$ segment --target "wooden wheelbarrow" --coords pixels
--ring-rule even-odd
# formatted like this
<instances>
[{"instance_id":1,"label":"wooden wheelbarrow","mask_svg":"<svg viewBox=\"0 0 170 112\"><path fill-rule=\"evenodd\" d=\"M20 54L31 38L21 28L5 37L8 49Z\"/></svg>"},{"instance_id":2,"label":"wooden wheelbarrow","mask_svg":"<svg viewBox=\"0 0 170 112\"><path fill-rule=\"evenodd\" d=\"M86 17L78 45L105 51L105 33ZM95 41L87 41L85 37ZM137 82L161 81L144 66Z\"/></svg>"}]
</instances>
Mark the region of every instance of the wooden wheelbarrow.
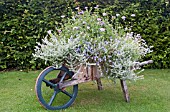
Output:
<instances>
[{"instance_id":1,"label":"wooden wheelbarrow","mask_svg":"<svg viewBox=\"0 0 170 112\"><path fill-rule=\"evenodd\" d=\"M86 65L81 65L76 73L74 73L67 68L68 67L63 66L59 68L55 68L54 66L50 66L43 70L39 75L36 81L35 88L35 90L37 97L38 100L43 107L50 110L57 110L64 109L70 106L75 100L77 96L78 90L78 84L96 80L97 84L98 90L102 90L103 89L101 81L101 74L96 64L88 64L85 66ZM120 78L120 81L123 92L124 97L126 102L128 102L130 101L127 87L125 80L121 80ZM152 60L148 60L150 61L147 61L140 63L140 67L141 66L145 64L152 63ZM55 75L58 74L57 76Z\"/></svg>"}]
</instances>

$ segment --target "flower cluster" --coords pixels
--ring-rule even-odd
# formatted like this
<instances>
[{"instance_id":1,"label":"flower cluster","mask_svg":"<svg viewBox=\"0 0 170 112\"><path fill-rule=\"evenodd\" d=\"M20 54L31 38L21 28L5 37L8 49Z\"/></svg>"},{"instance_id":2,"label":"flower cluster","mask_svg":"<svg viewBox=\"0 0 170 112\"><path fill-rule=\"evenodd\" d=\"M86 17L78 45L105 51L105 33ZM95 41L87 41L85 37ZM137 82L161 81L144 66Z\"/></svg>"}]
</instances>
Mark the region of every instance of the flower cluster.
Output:
<instances>
[{"instance_id":1,"label":"flower cluster","mask_svg":"<svg viewBox=\"0 0 170 112\"><path fill-rule=\"evenodd\" d=\"M50 30L48 33L49 39L45 38L42 44L38 43L38 47L36 45L34 57L44 59L45 61L49 61L53 62L57 67L62 65L64 63L68 65L72 70L76 70L76 67L81 64L92 63L96 63L101 69L104 75L112 79L118 78L127 79L131 79L129 80L140 78L133 72L136 68L136 61L137 61L148 53L151 52L150 47L148 47L146 43L139 34L130 33L126 33L124 29L113 26L113 24L109 22L109 16L105 12L101 15L97 12L92 12L92 9L88 10L87 6L84 11L77 7L78 12L73 14L71 18L67 18L67 22L65 22L61 28L57 28L58 35L52 34ZM124 20L127 18L124 16L120 17ZM116 14L115 18L121 15L120 14ZM94 9L98 10L98 5ZM135 17L135 13L130 16ZM66 16L62 15L62 19Z\"/></svg>"}]
</instances>

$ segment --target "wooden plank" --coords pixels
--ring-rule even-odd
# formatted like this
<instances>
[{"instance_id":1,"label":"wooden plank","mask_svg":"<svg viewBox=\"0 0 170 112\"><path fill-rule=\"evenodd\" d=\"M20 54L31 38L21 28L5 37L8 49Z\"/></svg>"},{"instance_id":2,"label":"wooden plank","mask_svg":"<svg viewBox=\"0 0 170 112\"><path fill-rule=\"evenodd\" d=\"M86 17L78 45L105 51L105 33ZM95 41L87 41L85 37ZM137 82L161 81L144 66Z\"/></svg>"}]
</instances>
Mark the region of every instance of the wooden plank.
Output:
<instances>
[{"instance_id":1,"label":"wooden plank","mask_svg":"<svg viewBox=\"0 0 170 112\"><path fill-rule=\"evenodd\" d=\"M77 72L73 75L72 79L75 79L80 80L84 78L89 79L90 77L88 72L89 70L88 71L89 67L84 66L86 65L82 65L78 68Z\"/></svg>"},{"instance_id":2,"label":"wooden plank","mask_svg":"<svg viewBox=\"0 0 170 112\"><path fill-rule=\"evenodd\" d=\"M74 81L74 79L62 82L63 83L59 83L59 88L61 89L65 87L72 86L78 84L88 82L92 80L90 79L88 79L84 78L80 80L78 79L79 80L75 79Z\"/></svg>"},{"instance_id":3,"label":"wooden plank","mask_svg":"<svg viewBox=\"0 0 170 112\"><path fill-rule=\"evenodd\" d=\"M120 78L120 81L123 93L124 97L126 102L130 102L130 99L127 86L126 83L126 81L125 80L121 80Z\"/></svg>"},{"instance_id":4,"label":"wooden plank","mask_svg":"<svg viewBox=\"0 0 170 112\"><path fill-rule=\"evenodd\" d=\"M92 64L91 65L85 66L84 65L80 66L79 70L78 68L78 73L77 73L73 76L71 80L69 80L59 83L60 90L61 89L65 87L71 86L82 83L90 81L96 80L97 84L98 90L102 90L103 88L102 83L100 77L101 75L99 71L97 66Z\"/></svg>"}]
</instances>

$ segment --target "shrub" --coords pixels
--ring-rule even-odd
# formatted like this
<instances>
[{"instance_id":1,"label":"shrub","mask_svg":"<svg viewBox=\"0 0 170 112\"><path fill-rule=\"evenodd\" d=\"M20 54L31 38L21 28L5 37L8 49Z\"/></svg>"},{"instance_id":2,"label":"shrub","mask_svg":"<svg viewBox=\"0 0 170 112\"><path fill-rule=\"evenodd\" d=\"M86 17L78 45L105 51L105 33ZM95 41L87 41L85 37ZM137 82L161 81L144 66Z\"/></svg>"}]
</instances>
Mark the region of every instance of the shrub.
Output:
<instances>
[{"instance_id":1,"label":"shrub","mask_svg":"<svg viewBox=\"0 0 170 112\"><path fill-rule=\"evenodd\" d=\"M139 78L134 72L134 70L139 69L139 63L136 62L148 53L151 53L150 49L145 42L140 36L132 33L126 33L122 28L118 26L114 26L109 22L109 18L106 13L102 13L103 16L100 16L98 12L99 10L96 5L94 12L88 11L88 7L85 7L85 12L77 7L78 13L73 12L73 16L71 18L67 18L67 22L64 23L61 28L57 28L58 34L56 32L52 33L49 31L48 33L50 37L46 37L42 42L44 43L38 43L35 50L35 54L33 54L36 58L40 58L54 63L56 67L60 67L64 64L68 66L72 71L76 72L76 68L80 65L90 63L94 63L100 67L106 77L113 79L117 78L135 80Z\"/></svg>"},{"instance_id":2,"label":"shrub","mask_svg":"<svg viewBox=\"0 0 170 112\"><path fill-rule=\"evenodd\" d=\"M0 66L1 64L0 69L13 68L38 68L42 67L44 65L41 60L35 62L32 58L33 47L35 46L36 42L37 41L38 41L45 36L47 31L50 29L54 29L56 26L55 22L61 21L61 19L60 15L65 14L69 15L67 9L68 11L68 4L69 4L73 3L69 1L57 0L58 1L50 0L1 0L0 5L0 14L1 18L0 23L0 43L1 41L0 48Z\"/></svg>"},{"instance_id":3,"label":"shrub","mask_svg":"<svg viewBox=\"0 0 170 112\"><path fill-rule=\"evenodd\" d=\"M141 34L142 38L144 38L148 44L154 46L152 53L147 55L144 60L150 59L154 60L154 64L148 66L146 67L153 68L170 68L170 52L169 48L170 40L170 5L168 0L104 0L106 1L100 0L74 0L77 2L72 2L72 0L56 0L58 1L50 0L1 0L0 3L0 65L0 70L10 68L27 68L38 69L44 66L44 63L40 60L34 61L32 55L35 44L36 46L36 41L40 41L41 39L45 37L47 31L51 29L54 30L55 28L62 20L61 15L65 15L66 17L70 17L71 13L70 9L74 9L77 5L83 8L86 6L94 6L99 3L100 8L105 9L100 11L101 15L104 11L111 15L121 14L121 18L123 16L127 17L125 22L120 18L120 21L124 27L124 28L128 27L133 26L131 31ZM135 14L135 17L131 17L131 14Z\"/></svg>"},{"instance_id":4,"label":"shrub","mask_svg":"<svg viewBox=\"0 0 170 112\"><path fill-rule=\"evenodd\" d=\"M163 1L157 0L152 0L148 1L144 0L141 1L134 0L127 2L128 3L122 1L116 4L117 5L108 6L105 10L111 14L112 15L116 13L120 13L120 17L125 16L126 20L124 21L123 22L121 18L119 22L121 22L124 27L124 28L129 27L131 27L131 31L134 32L141 34L142 38L144 38L148 44L149 45L153 46L153 52L145 57L144 60L150 59L154 60L154 64L152 64L146 67L153 68L170 68L170 52L169 48L170 44L170 5L169 1L161 0ZM135 17L132 17L131 14L135 14Z\"/></svg>"}]
</instances>

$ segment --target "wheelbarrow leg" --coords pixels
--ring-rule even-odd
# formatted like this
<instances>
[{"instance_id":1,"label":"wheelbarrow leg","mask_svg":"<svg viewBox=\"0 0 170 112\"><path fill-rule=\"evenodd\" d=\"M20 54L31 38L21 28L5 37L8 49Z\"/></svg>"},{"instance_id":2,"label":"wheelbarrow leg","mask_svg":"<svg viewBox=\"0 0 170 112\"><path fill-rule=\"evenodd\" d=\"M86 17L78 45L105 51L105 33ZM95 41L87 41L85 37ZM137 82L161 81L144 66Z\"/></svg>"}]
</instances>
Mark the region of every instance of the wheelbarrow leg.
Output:
<instances>
[{"instance_id":1,"label":"wheelbarrow leg","mask_svg":"<svg viewBox=\"0 0 170 112\"><path fill-rule=\"evenodd\" d=\"M96 80L97 84L98 90L103 90L103 88L100 76L101 75L96 65L91 65L88 69L88 70L90 74L88 75L90 75L92 80Z\"/></svg>"},{"instance_id":2,"label":"wheelbarrow leg","mask_svg":"<svg viewBox=\"0 0 170 112\"><path fill-rule=\"evenodd\" d=\"M120 78L120 81L122 89L124 96L126 102L130 102L130 99L127 86L126 83L126 81L125 80L121 80Z\"/></svg>"},{"instance_id":3,"label":"wheelbarrow leg","mask_svg":"<svg viewBox=\"0 0 170 112\"><path fill-rule=\"evenodd\" d=\"M96 79L98 90L103 90L103 88L102 83L100 78L98 78Z\"/></svg>"}]
</instances>

